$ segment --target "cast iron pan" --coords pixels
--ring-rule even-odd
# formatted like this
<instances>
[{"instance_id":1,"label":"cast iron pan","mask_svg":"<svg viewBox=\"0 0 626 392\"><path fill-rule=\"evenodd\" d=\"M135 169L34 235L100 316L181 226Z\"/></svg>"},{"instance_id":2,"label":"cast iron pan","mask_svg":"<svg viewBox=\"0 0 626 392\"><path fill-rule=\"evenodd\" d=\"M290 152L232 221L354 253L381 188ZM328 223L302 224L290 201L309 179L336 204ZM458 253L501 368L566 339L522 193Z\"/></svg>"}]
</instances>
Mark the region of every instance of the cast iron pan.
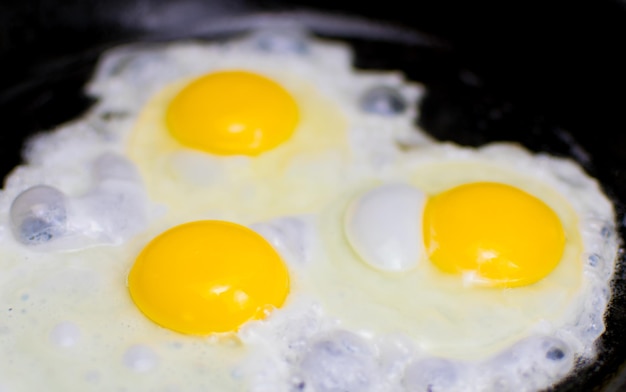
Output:
<instances>
[{"instance_id":1,"label":"cast iron pan","mask_svg":"<svg viewBox=\"0 0 626 392\"><path fill-rule=\"evenodd\" d=\"M626 46L626 5L617 1L553 2L547 5L539 1L484 2L440 1L416 2L410 12L400 0L389 0L356 6L347 1L217 0L100 0L78 1L31 0L2 2L0 9L0 173L3 178L20 160L21 144L27 136L74 118L86 110L93 102L82 94L83 85L89 78L99 53L116 44L137 41L161 41L182 38L220 39L259 25L297 21L321 36L344 39L356 50L355 66L366 69L397 69L428 87L419 124L436 138L473 146L500 140L517 141L530 149L573 158L598 180L617 206L620 234L626 239L623 218L626 199L626 153L625 80L626 62L621 56ZM625 264L622 255L613 284L613 295L606 317L607 330L599 342L599 358L555 387L554 391L626 391L626 338L623 333L626 319Z\"/></svg>"}]
</instances>

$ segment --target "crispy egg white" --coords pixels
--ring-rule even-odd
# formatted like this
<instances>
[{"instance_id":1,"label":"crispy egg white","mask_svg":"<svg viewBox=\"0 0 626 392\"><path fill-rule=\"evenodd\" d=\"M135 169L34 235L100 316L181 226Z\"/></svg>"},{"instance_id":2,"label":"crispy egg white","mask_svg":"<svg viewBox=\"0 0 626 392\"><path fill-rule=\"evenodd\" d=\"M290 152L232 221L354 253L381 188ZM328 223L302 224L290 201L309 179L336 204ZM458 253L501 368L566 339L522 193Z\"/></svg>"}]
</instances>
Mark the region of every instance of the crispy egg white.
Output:
<instances>
[{"instance_id":1,"label":"crispy egg white","mask_svg":"<svg viewBox=\"0 0 626 392\"><path fill-rule=\"evenodd\" d=\"M577 359L594 358L594 341L604 331L603 317L618 245L613 208L596 183L571 161L528 152L514 144L495 144L475 149L435 142L413 125L422 90L398 74L354 71L347 46L314 39L298 31L285 36L266 31L237 40L209 44L192 42L115 49L105 54L87 90L100 101L86 116L30 141L24 155L27 162L8 177L0 198L0 301L5 316L0 319L0 390L267 391L318 391L535 390L547 387L573 370ZM567 239L557 266L535 284L518 287L482 287L469 275L444 273L429 260L423 238L423 217L429 200L456 186L479 182L506 183L537 198L556 214ZM136 259L146 260L144 270L159 266L188 247L195 232L181 232L170 246L171 228L196 221L225 222L209 228L215 249L241 248L239 238L266 253L273 272L247 291L216 283L203 297L232 294L236 313L256 298L247 296L281 274L283 262L289 284L250 320L234 327L218 324L215 334L186 330L185 319L169 326L168 313L152 307L153 291L162 302L179 295L158 289L196 276L195 272L168 274L147 295L135 286L141 278ZM194 150L172 136L165 117L171 104L197 77L235 70L261 76L281 87L295 103L298 120L292 133L261 153L225 155ZM220 238L222 225L237 234ZM150 262L151 254L167 255L162 258Z\"/></svg>"}]
</instances>

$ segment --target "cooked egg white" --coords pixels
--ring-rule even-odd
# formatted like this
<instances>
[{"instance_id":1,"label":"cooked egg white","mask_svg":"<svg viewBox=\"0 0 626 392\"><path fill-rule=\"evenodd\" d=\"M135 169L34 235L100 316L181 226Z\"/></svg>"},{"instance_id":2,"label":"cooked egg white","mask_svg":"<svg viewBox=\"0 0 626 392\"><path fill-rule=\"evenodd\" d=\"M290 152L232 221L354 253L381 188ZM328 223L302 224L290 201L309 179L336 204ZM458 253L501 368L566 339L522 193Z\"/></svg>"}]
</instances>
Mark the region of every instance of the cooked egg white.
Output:
<instances>
[{"instance_id":1,"label":"cooked egg white","mask_svg":"<svg viewBox=\"0 0 626 392\"><path fill-rule=\"evenodd\" d=\"M0 351L0 390L266 391L317 391L536 390L549 386L573 370L577 359L594 358L594 340L604 331L603 316L618 246L612 206L595 182L570 160L530 153L515 144L495 144L476 149L438 143L414 126L422 89L396 73L354 71L347 46L311 38L299 32L286 35L265 31L222 43L191 42L117 48L104 55L87 90L100 101L87 115L30 141L25 153L26 164L13 170L0 196ZM501 183L536 200L542 215L562 230L564 243L551 251L558 259L550 269L535 265L487 275L455 260L434 261L425 223L438 196L460 185ZM532 224L525 224L520 232L533 234ZM504 243L523 243L524 239L505 238Z\"/></svg>"},{"instance_id":2,"label":"cooked egg white","mask_svg":"<svg viewBox=\"0 0 626 392\"><path fill-rule=\"evenodd\" d=\"M361 328L377 332L392 331L412 336L417 345L430 354L450 358L476 359L500 350L528 335L539 322L560 324L564 313L571 311L570 305L577 304L576 296L581 291L583 260L577 214L565 199L545 184L537 183L519 171L508 171L504 162L498 165L483 158L484 152L479 149L472 158L459 159L447 151L434 149L428 153L433 162L413 166L406 172L399 168L394 178L397 182L403 173L407 176L401 189L380 180L364 190L348 192L324 213L324 228L320 229L328 242L327 256L311 270L310 290L325 301L323 307L356 329ZM553 208L565 228L567 241L557 267L537 283L514 288L498 289L480 284L473 269L462 275L443 270L429 260L423 241L422 219L425 206L420 192L413 197L416 207L406 208L404 215L395 210L407 196L401 192L422 190L431 198L440 192L460 184L486 184L478 181L500 181L524 189L534 189L534 195ZM398 254L413 262L413 268L399 273L394 266L372 266L359 252L365 246L374 247L381 253ZM379 236L357 232L346 236L341 233L355 231L358 223L370 218L372 214L395 219L387 221L378 220L370 226ZM375 192L390 192L398 193L386 196L388 202L381 206L365 205ZM410 238L421 247L418 251L406 247L401 240L398 247L386 237L394 239ZM485 215L463 230L480 231L482 226L492 224ZM524 238L518 241L526 248L532 248L534 244ZM357 201L360 211L344 213ZM534 274L535 270L527 269L521 275ZM524 172L530 175L533 170L530 165ZM543 253L551 250L541 245ZM466 209L479 208L468 204ZM538 269L545 263L538 260ZM496 229L503 232L507 225ZM460 246L457 240L451 246ZM541 232L539 227L530 230ZM491 241L485 236L481 241ZM385 254L385 260L393 259Z\"/></svg>"}]
</instances>

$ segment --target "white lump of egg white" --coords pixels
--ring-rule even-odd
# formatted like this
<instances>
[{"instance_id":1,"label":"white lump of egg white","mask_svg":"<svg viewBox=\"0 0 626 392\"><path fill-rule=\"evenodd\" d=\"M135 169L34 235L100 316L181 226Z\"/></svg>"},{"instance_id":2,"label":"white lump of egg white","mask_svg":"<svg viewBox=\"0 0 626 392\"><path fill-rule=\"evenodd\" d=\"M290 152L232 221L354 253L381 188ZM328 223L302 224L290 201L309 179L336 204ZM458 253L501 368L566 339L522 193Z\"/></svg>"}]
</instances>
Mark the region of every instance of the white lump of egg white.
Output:
<instances>
[{"instance_id":1,"label":"white lump of egg white","mask_svg":"<svg viewBox=\"0 0 626 392\"><path fill-rule=\"evenodd\" d=\"M514 145L499 144L475 150L435 143L413 125L422 90L396 73L354 72L347 46L316 40L299 31L285 35L269 31L221 44L190 43L124 47L105 53L87 90L100 101L82 118L30 140L24 153L25 164L11 172L0 195L0 304L5 315L0 320L0 390L33 390L234 391L336 392L365 391L529 391L545 388L572 371L576 359L594 357L593 341L603 332L603 313L610 295L608 283L613 271L617 243L612 207L594 182L572 162L543 155L535 156ZM323 174L346 182L346 189L372 177L388 186L366 193L351 206L346 231L363 259L375 269L399 272L413 267L419 247L393 244L395 238L416 230L423 194L405 184L393 170L400 161L410 167L430 159L476 157L502 163L517 157L520 167L537 166L536 176L556 179L557 190L568 196L576 211L586 211L583 241L585 245L584 300L558 328L539 322L533 335L500 352L482 360L469 361L433 356L402 334L374 334L366 330L352 330L340 318L329 316L318 297L296 289L319 260L329 256L323 249L322 222L315 214L295 214L260 220L241 220L268 240L288 263L294 287L284 307L275 311L265 320L246 323L236 335L209 337L184 336L156 326L139 312L129 297L124 280L131 262L149 235L158 233L151 224L164 214L166 207L152 205L134 164L125 157L125 147L136 115L153 94L167 83L206 72L207 62L217 69L251 62L248 52L254 53L261 69L298 69L301 77L311 77L334 102L350 102L341 106L349 122L348 142L354 161L347 169L326 165ZM417 219L405 226L393 224L405 211ZM390 217L379 208L390 200L400 200ZM381 252L376 239L389 233L389 252ZM182 165L189 179L199 177L187 159ZM354 80L356 74L361 82L356 90L343 81ZM333 76L319 81L319 70Z\"/></svg>"},{"instance_id":2,"label":"white lump of egg white","mask_svg":"<svg viewBox=\"0 0 626 392\"><path fill-rule=\"evenodd\" d=\"M402 184L390 184L368 192L350 205L346 215L346 235L363 260L376 268L387 271L401 271L413 268L418 261L422 247L414 238L422 238L421 214L426 198L425 194L413 187Z\"/></svg>"}]
</instances>

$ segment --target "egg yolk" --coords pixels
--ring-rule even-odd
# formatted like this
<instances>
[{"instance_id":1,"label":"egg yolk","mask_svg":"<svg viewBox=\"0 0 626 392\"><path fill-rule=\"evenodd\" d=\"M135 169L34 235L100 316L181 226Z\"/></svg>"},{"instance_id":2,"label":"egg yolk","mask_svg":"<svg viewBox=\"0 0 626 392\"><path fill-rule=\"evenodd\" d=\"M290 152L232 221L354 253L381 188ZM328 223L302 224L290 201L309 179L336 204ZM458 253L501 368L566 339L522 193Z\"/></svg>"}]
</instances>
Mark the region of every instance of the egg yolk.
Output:
<instances>
[{"instance_id":1,"label":"egg yolk","mask_svg":"<svg viewBox=\"0 0 626 392\"><path fill-rule=\"evenodd\" d=\"M275 82L265 77L245 71L225 71L208 74L188 84L171 102L166 112L166 121L170 132L179 142L188 147L209 153L223 155L256 155L274 148L291 137L299 120L299 112L296 102L286 90Z\"/></svg>"},{"instance_id":2,"label":"egg yolk","mask_svg":"<svg viewBox=\"0 0 626 392\"><path fill-rule=\"evenodd\" d=\"M156 237L142 250L128 276L128 284L131 296L138 308L149 318L163 327L186 334L205 335L213 333L235 331L248 320L264 318L269 311L282 305L289 291L289 276L286 266L276 251L262 236L248 228L231 222L206 220L187 223L174 227Z\"/></svg>"},{"instance_id":3,"label":"egg yolk","mask_svg":"<svg viewBox=\"0 0 626 392\"><path fill-rule=\"evenodd\" d=\"M496 287L515 287L537 282L549 274L558 264L564 251L565 235L560 219L552 209L539 199L515 187L498 183L481 182L461 185L430 198L425 207L423 225L426 251L431 261L444 272L465 274L473 284Z\"/></svg>"}]
</instances>

